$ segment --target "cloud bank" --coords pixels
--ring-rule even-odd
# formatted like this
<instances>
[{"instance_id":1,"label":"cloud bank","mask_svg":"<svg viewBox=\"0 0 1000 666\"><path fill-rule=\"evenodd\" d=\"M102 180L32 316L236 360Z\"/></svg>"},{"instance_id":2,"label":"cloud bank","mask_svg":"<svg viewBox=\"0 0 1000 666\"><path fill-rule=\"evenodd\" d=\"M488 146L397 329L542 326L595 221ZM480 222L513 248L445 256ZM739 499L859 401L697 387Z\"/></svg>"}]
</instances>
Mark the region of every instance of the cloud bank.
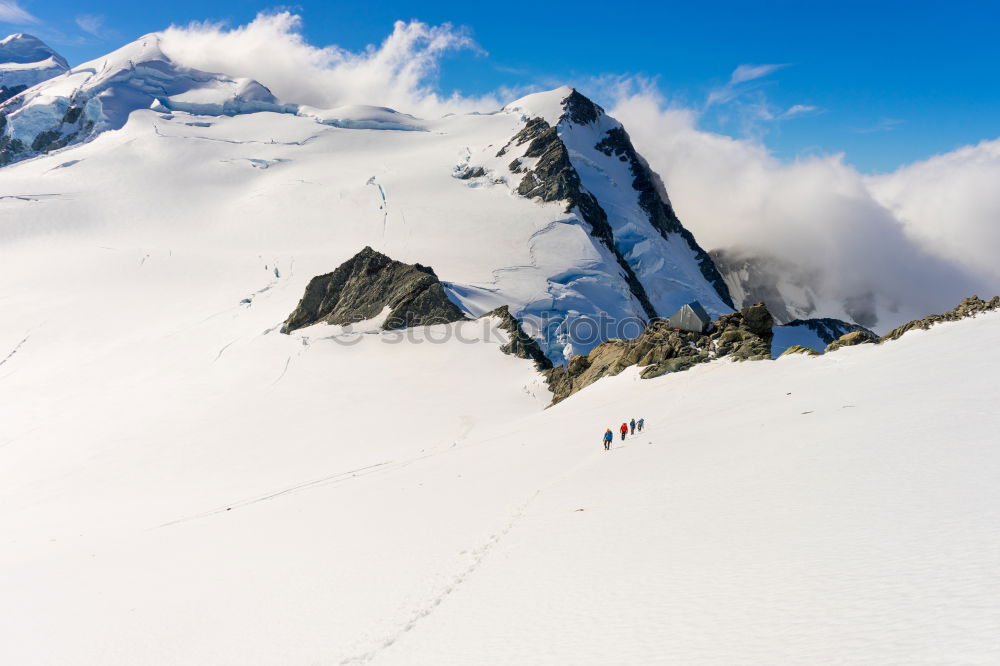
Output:
<instances>
[{"instance_id":1,"label":"cloud bank","mask_svg":"<svg viewBox=\"0 0 1000 666\"><path fill-rule=\"evenodd\" d=\"M301 18L286 11L272 14L261 14L249 24L233 28L215 23L196 23L183 27L173 26L163 33L162 49L170 57L184 66L258 80L284 101L326 108L355 104L385 106L431 118L446 113L498 108L502 104L496 96L467 97L455 92L444 96L438 91L437 76L441 60L450 53L462 51L473 55L483 52L465 32L448 24L433 26L418 21L396 22L391 34L380 44L356 53L336 46L316 47L306 42L301 33Z\"/></svg>"},{"instance_id":2,"label":"cloud bank","mask_svg":"<svg viewBox=\"0 0 1000 666\"><path fill-rule=\"evenodd\" d=\"M706 249L726 249L792 266L797 276L807 276L828 310L815 315L837 316L836 308L864 302L877 314L877 328L884 329L915 317L948 309L973 292L1000 293L1000 274L995 263L1000 250L1000 141L988 142L914 164L886 176L866 177L845 163L842 155L807 158L788 163L777 160L758 142L698 130L698 111L671 107L653 86L618 87L611 113L626 125L636 146L663 177L679 216Z\"/></svg>"}]
</instances>

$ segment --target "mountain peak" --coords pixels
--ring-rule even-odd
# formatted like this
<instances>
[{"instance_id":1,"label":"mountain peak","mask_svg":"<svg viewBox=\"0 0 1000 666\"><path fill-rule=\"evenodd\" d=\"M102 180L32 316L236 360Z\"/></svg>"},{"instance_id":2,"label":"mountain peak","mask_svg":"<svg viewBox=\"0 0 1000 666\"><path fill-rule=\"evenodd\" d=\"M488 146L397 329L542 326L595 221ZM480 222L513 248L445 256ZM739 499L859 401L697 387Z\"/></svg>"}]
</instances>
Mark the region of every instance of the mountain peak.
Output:
<instances>
[{"instance_id":1,"label":"mountain peak","mask_svg":"<svg viewBox=\"0 0 1000 666\"><path fill-rule=\"evenodd\" d=\"M17 33L0 40L0 104L33 86L65 72L69 69L67 61L38 38L25 33Z\"/></svg>"},{"instance_id":2,"label":"mountain peak","mask_svg":"<svg viewBox=\"0 0 1000 666\"><path fill-rule=\"evenodd\" d=\"M563 100L564 112L564 116L569 118L574 124L584 125L594 123L605 113L602 107L596 104L588 98L580 93L575 89L571 89L570 94Z\"/></svg>"},{"instance_id":3,"label":"mountain peak","mask_svg":"<svg viewBox=\"0 0 1000 666\"><path fill-rule=\"evenodd\" d=\"M531 94L521 98L505 106L504 110L510 112L519 112L528 117L541 117L550 125L556 125L565 118L576 124L584 125L595 122L604 114L604 110L598 105L574 88L565 85L555 89Z\"/></svg>"},{"instance_id":4,"label":"mountain peak","mask_svg":"<svg viewBox=\"0 0 1000 666\"><path fill-rule=\"evenodd\" d=\"M502 110L513 113L519 113L528 118L541 117L550 125L557 125L564 113L564 102L576 91L572 88L565 85L551 90L533 93L525 96L506 105Z\"/></svg>"},{"instance_id":5,"label":"mountain peak","mask_svg":"<svg viewBox=\"0 0 1000 666\"><path fill-rule=\"evenodd\" d=\"M14 64L23 65L39 63L44 63L50 59L64 71L69 68L67 61L59 54L37 37L26 33L15 33L0 40L0 64Z\"/></svg>"}]
</instances>

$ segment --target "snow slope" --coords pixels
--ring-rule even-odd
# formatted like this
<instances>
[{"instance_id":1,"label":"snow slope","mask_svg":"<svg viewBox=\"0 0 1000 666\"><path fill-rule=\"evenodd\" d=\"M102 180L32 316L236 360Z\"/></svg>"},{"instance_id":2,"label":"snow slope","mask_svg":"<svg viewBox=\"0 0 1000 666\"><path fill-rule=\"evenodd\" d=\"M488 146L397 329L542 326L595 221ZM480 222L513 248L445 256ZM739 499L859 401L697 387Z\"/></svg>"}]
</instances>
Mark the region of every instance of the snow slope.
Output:
<instances>
[{"instance_id":1,"label":"snow slope","mask_svg":"<svg viewBox=\"0 0 1000 666\"><path fill-rule=\"evenodd\" d=\"M1000 362L1000 316L995 314L909 334L896 343L850 348L822 357L739 364L719 362L649 381L629 372L600 382L551 409L530 363L502 355L489 321L411 331L407 340L320 327L288 336L264 332L268 317L237 306L205 317L166 297L196 266L178 272L160 257L144 266L178 284L99 325L85 315L98 291L117 303L143 289L113 276L131 257L111 251L89 279L96 293L74 291L50 305L66 315L57 326L38 324L0 368L0 402L5 408L0 446L0 622L5 629L0 662L23 664L453 664L486 663L991 664L1000 650L1000 502L995 379L990 369ZM651 427L605 453L598 442L604 427L642 415ZM971 366L966 349L983 350Z\"/></svg>"},{"instance_id":2,"label":"snow slope","mask_svg":"<svg viewBox=\"0 0 1000 666\"><path fill-rule=\"evenodd\" d=\"M223 76L159 68L155 43L146 42L141 62L124 51L114 68L73 72L18 97L19 110L69 103L61 82L78 77L98 120L115 108L129 112L86 140L0 168L0 663L22 665L467 663L990 663L1000 651L1000 535L995 368L1000 352L1000 315L993 314L819 357L739 364L717 362L645 382L630 371L597 383L556 406L531 363L499 353L505 336L491 319L391 333L317 325L285 336L277 331L313 276L330 271L367 244L401 261L432 265L457 301L474 315L508 303L515 315L636 317L637 305L615 256L564 203L526 200L500 151L525 126L526 108L558 124L564 90L524 100L496 113L425 120L373 107L286 112L221 109L248 88ZM631 193L614 193L610 154L592 155L584 129L560 128L583 180L614 210L635 210ZM637 274L651 261L675 262L682 287L692 264L663 248L638 220L609 211L621 252ZM598 441L604 428L643 415L652 427L606 454ZM650 291L668 299L654 272L642 273Z\"/></svg>"},{"instance_id":3,"label":"snow slope","mask_svg":"<svg viewBox=\"0 0 1000 666\"><path fill-rule=\"evenodd\" d=\"M9 89L22 86L30 87L61 74L70 68L64 58L36 37L27 34L17 33L0 40L0 86Z\"/></svg>"},{"instance_id":4,"label":"snow slope","mask_svg":"<svg viewBox=\"0 0 1000 666\"><path fill-rule=\"evenodd\" d=\"M75 231L73 262L90 262L78 252L102 254L108 246L137 255L165 251L176 265L189 256L214 257L223 271L228 269L219 255L245 254L235 262L245 268L258 254L284 266L282 309L291 310L309 278L329 271L367 245L405 262L433 266L455 300L474 317L505 304L528 324L553 359L562 362L565 345L582 354L606 338L637 334L647 317L630 292L621 264L576 212L567 212L565 203L528 200L515 191L520 179L496 153L525 125L523 109L424 121L389 109L359 106L327 110L291 106L273 99L259 84L196 72L179 72L160 51L155 34L28 92L5 106L7 138L27 147L45 139L67 147L9 165L0 172L0 237L10 242L31 242ZM636 208L634 190L615 193L613 182L593 187L613 214L618 245L661 311L671 313L676 303L699 299L714 312L727 309L698 270L688 245L666 241ZM237 302L258 287L245 275L235 280L230 298ZM570 89L560 89L531 97L559 108ZM603 323L596 335L594 326L573 326L576 319ZM590 150L611 165L619 160Z\"/></svg>"}]
</instances>

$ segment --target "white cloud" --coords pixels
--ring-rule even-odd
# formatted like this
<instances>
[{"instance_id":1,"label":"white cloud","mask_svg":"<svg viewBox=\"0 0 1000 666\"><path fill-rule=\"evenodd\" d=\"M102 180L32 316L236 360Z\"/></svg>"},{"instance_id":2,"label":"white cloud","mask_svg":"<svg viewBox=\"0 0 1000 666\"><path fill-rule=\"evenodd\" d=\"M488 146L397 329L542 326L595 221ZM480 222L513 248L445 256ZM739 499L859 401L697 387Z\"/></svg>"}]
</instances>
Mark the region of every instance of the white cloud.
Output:
<instances>
[{"instance_id":1,"label":"white cloud","mask_svg":"<svg viewBox=\"0 0 1000 666\"><path fill-rule=\"evenodd\" d=\"M866 178L865 182L877 200L890 210L903 225L908 233L937 254L1000 281L1000 138L965 147L906 166L890 174Z\"/></svg>"},{"instance_id":2,"label":"white cloud","mask_svg":"<svg viewBox=\"0 0 1000 666\"><path fill-rule=\"evenodd\" d=\"M16 0L0 0L0 22L12 23L16 25L35 24L39 24L40 20L22 8Z\"/></svg>"},{"instance_id":3,"label":"white cloud","mask_svg":"<svg viewBox=\"0 0 1000 666\"><path fill-rule=\"evenodd\" d=\"M379 46L371 45L361 52L353 52L334 46L319 48L309 44L301 36L301 19L288 12L261 14L251 23L231 29L219 24L197 23L184 27L173 26L164 32L163 51L181 64L202 70L224 72L232 76L246 76L258 80L284 101L327 108L350 104L380 105L423 116L441 115L445 113L498 108L502 103L496 96L466 97L457 93L441 96L436 85L440 61L446 54L463 51L475 55L483 52L466 33L449 25L433 26L417 21L395 23L391 34Z\"/></svg>"},{"instance_id":4,"label":"white cloud","mask_svg":"<svg viewBox=\"0 0 1000 666\"><path fill-rule=\"evenodd\" d=\"M809 105L797 104L787 109L786 111L781 114L780 118L784 119L788 119L799 116L810 114L819 111L818 107Z\"/></svg>"},{"instance_id":5,"label":"white cloud","mask_svg":"<svg viewBox=\"0 0 1000 666\"><path fill-rule=\"evenodd\" d=\"M736 85L745 82L765 77L787 65L781 64L775 64L753 65L742 64L737 67L731 75L729 85Z\"/></svg>"},{"instance_id":6,"label":"white cloud","mask_svg":"<svg viewBox=\"0 0 1000 666\"><path fill-rule=\"evenodd\" d=\"M741 64L733 71L726 85L712 90L707 97L705 105L707 107L717 104L724 104L733 100L754 87L745 85L745 84L765 77L787 65L781 64L775 64L753 65Z\"/></svg>"},{"instance_id":7,"label":"white cloud","mask_svg":"<svg viewBox=\"0 0 1000 666\"><path fill-rule=\"evenodd\" d=\"M845 163L840 154L785 163L774 158L762 144L699 130L699 111L672 107L647 83L619 96L610 112L627 126L636 146L664 180L679 216L706 249L740 249L792 264L800 275L810 275L811 287L830 303L856 303L871 299L881 316L878 329L952 307L962 298L978 290L982 295L1000 292L1000 273L993 265L1000 252L1000 140L916 164L880 178L867 178Z\"/></svg>"},{"instance_id":8,"label":"white cloud","mask_svg":"<svg viewBox=\"0 0 1000 666\"><path fill-rule=\"evenodd\" d=\"M80 29L89 34L100 39L105 39L109 37L110 33L105 26L105 16L97 15L84 14L76 17L75 22Z\"/></svg>"}]
</instances>

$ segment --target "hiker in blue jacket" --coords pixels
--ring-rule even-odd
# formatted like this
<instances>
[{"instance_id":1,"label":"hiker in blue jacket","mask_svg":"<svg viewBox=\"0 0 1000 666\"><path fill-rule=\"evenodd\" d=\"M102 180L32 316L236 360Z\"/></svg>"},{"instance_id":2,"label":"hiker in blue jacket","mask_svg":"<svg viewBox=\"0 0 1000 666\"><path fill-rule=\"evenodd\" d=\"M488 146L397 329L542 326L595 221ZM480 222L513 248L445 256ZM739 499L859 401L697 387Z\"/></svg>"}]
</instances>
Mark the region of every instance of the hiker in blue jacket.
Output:
<instances>
[{"instance_id":1,"label":"hiker in blue jacket","mask_svg":"<svg viewBox=\"0 0 1000 666\"><path fill-rule=\"evenodd\" d=\"M604 446L605 450L610 450L611 443L613 439L613 435L612 431L609 427L605 433L603 437Z\"/></svg>"},{"instance_id":2,"label":"hiker in blue jacket","mask_svg":"<svg viewBox=\"0 0 1000 666\"><path fill-rule=\"evenodd\" d=\"M636 421L633 417L630 421L630 434L634 436L636 429Z\"/></svg>"},{"instance_id":3,"label":"hiker in blue jacket","mask_svg":"<svg viewBox=\"0 0 1000 666\"><path fill-rule=\"evenodd\" d=\"M637 428L640 433L643 430L644 424L644 418L640 418L637 423Z\"/></svg>"}]
</instances>

